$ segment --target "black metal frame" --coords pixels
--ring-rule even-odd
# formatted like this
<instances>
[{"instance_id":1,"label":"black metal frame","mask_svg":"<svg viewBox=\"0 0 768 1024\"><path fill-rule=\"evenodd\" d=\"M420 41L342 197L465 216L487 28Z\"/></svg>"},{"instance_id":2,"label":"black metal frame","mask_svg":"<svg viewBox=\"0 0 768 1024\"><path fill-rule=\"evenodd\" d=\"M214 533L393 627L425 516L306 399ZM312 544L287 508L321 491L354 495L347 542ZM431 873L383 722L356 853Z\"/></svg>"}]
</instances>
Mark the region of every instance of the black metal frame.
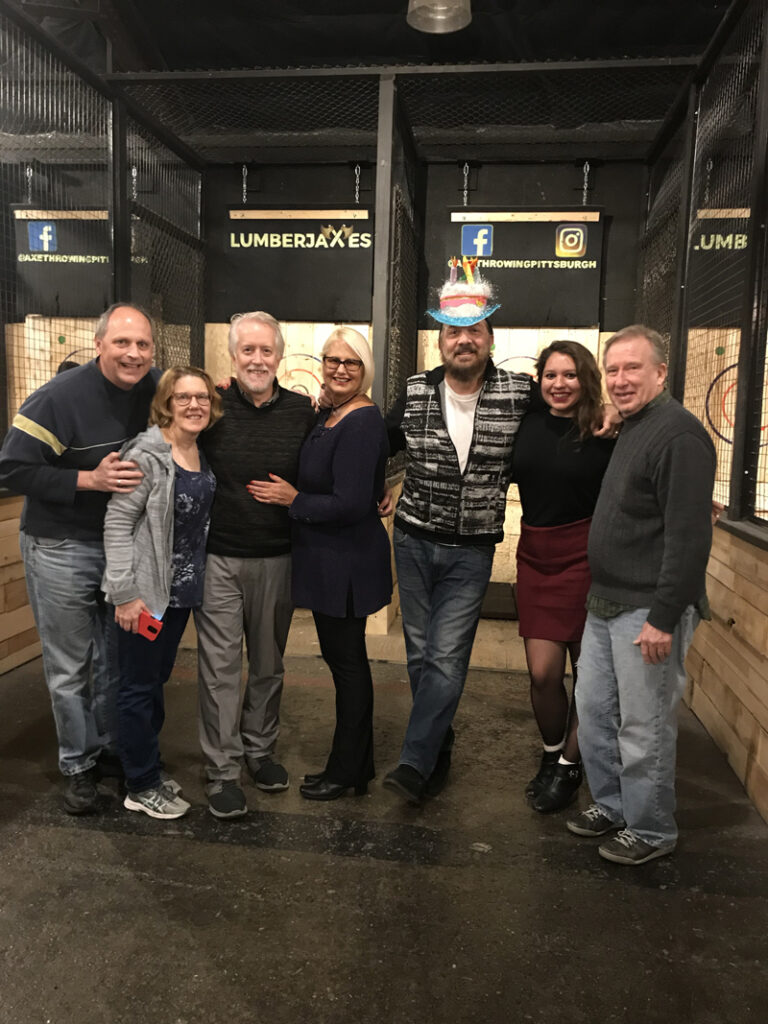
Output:
<instances>
[{"instance_id":1,"label":"black metal frame","mask_svg":"<svg viewBox=\"0 0 768 1024\"><path fill-rule=\"evenodd\" d=\"M416 160L416 146L409 137L409 123L398 96L398 85L418 78L479 75L556 76L567 72L687 68L691 70L651 144L645 143L644 157L650 167L682 125L685 132L676 274L670 346L670 389L678 399L684 395L687 346L687 293L690 223L699 102L702 87L733 31L754 0L734 0L702 58L659 58L622 60L529 62L493 64L413 65L188 71L146 71L111 73L100 77L71 56L31 18L8 0L0 0L0 11L112 103L112 133L114 296L119 301L130 293L130 222L136 207L127 194L126 155L126 123L129 115L195 171L203 172L209 164L128 94L131 86L152 83L348 78L375 78L378 83L378 115L375 144L376 166L374 275L372 313L373 335L384 343L376 345L377 372L373 399L383 401L392 299L392 262L394 165L399 137L413 150L409 159ZM766 18L759 81L766 83L759 96L749 235L749 273L742 319L737 417L733 449L730 514L722 525L768 547L768 531L749 514L755 498L756 441L758 437L768 308L768 22ZM430 158L454 161L453 144L429 150ZM551 155L552 145L545 141L530 157L544 159ZM583 144L572 143L573 156L582 156ZM200 246L198 239L183 239ZM324 152L322 142L315 154Z\"/></svg>"}]
</instances>

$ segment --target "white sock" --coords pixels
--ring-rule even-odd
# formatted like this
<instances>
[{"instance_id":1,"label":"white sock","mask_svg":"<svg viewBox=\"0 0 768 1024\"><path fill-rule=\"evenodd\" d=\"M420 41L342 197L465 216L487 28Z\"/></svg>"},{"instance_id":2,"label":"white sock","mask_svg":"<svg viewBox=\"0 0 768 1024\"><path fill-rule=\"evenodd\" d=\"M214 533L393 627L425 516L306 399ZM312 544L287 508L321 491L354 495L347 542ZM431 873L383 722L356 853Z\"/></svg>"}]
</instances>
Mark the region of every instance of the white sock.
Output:
<instances>
[{"instance_id":1,"label":"white sock","mask_svg":"<svg viewBox=\"0 0 768 1024\"><path fill-rule=\"evenodd\" d=\"M553 753L561 751L563 748L563 742L555 745L543 745L543 751L546 753Z\"/></svg>"},{"instance_id":2,"label":"white sock","mask_svg":"<svg viewBox=\"0 0 768 1024\"><path fill-rule=\"evenodd\" d=\"M570 761L566 759L561 755L557 763L565 765L572 766L579 763L578 761Z\"/></svg>"}]
</instances>

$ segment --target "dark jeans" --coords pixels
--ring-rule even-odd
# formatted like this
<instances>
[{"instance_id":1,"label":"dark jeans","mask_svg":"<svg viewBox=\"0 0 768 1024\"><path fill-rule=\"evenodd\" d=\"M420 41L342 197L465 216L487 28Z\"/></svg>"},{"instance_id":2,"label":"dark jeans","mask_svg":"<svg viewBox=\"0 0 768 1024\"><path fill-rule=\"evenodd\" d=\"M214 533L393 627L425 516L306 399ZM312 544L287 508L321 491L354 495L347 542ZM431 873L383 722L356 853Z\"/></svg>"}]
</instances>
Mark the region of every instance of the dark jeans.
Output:
<instances>
[{"instance_id":1,"label":"dark jeans","mask_svg":"<svg viewBox=\"0 0 768 1024\"><path fill-rule=\"evenodd\" d=\"M118 696L118 747L128 790L136 793L159 785L161 765L158 740L165 718L163 688L173 669L179 644L190 614L189 608L168 608L165 613L161 632L154 641L118 628L118 649L120 676Z\"/></svg>"},{"instance_id":2,"label":"dark jeans","mask_svg":"<svg viewBox=\"0 0 768 1024\"><path fill-rule=\"evenodd\" d=\"M373 746L373 687L365 640L366 618L339 618L313 612L322 654L332 673L336 692L336 725L332 746L325 769L329 781L348 786L364 784L374 777Z\"/></svg>"}]
</instances>

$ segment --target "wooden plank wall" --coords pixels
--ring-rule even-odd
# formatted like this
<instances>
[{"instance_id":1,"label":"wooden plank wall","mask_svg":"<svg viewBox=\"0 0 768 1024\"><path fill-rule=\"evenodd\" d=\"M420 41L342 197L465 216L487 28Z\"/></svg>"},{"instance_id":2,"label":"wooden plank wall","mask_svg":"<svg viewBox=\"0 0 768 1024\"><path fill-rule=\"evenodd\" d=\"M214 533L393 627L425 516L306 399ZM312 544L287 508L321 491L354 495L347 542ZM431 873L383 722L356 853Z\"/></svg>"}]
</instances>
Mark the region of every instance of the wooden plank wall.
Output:
<instances>
[{"instance_id":1,"label":"wooden plank wall","mask_svg":"<svg viewBox=\"0 0 768 1024\"><path fill-rule=\"evenodd\" d=\"M28 601L24 576L24 569L19 548L19 522L23 501L21 497L0 499L0 674L9 670L40 655L41 651L33 616Z\"/></svg>"},{"instance_id":2,"label":"wooden plank wall","mask_svg":"<svg viewBox=\"0 0 768 1024\"><path fill-rule=\"evenodd\" d=\"M768 553L720 529L716 529L708 570L707 586L714 620L700 623L687 662L689 683L686 701L723 752L762 816L768 821Z\"/></svg>"}]
</instances>

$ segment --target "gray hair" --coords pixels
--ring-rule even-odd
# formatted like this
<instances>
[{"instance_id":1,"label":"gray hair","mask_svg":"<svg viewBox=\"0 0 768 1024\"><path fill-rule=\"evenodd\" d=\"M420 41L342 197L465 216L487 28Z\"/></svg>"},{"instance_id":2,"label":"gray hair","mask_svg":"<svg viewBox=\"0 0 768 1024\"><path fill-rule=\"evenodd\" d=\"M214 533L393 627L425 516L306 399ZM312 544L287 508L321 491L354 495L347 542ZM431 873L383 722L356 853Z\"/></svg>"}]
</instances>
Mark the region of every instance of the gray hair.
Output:
<instances>
[{"instance_id":1,"label":"gray hair","mask_svg":"<svg viewBox=\"0 0 768 1024\"><path fill-rule=\"evenodd\" d=\"M113 313L119 309L125 308L134 310L146 318L149 323L153 342L154 342L154 324L152 318L146 309L136 303L124 301L112 304L102 313L97 322L94 333L95 338L100 341L103 339L108 329L110 319Z\"/></svg>"},{"instance_id":2,"label":"gray hair","mask_svg":"<svg viewBox=\"0 0 768 1024\"><path fill-rule=\"evenodd\" d=\"M653 360L656 365L666 364L667 360L666 343L658 332L642 324L634 324L626 327L613 334L606 342L603 349L603 361L604 365L608 351L613 344L635 338L643 338L650 343L653 355Z\"/></svg>"},{"instance_id":3,"label":"gray hair","mask_svg":"<svg viewBox=\"0 0 768 1024\"><path fill-rule=\"evenodd\" d=\"M271 327L274 333L275 344L281 359L284 354L285 348L285 341L278 321L271 315L263 311L254 311L235 314L231 317L228 342L230 355L234 358L236 353L238 330L243 323L260 323Z\"/></svg>"},{"instance_id":4,"label":"gray hair","mask_svg":"<svg viewBox=\"0 0 768 1024\"><path fill-rule=\"evenodd\" d=\"M360 386L360 393L365 393L370 387L373 381L375 372L374 362L370 346L364 336L356 329L345 326L336 327L326 340L321 351L321 356L325 355L333 342L340 341L348 346L362 361L363 365Z\"/></svg>"}]
</instances>

